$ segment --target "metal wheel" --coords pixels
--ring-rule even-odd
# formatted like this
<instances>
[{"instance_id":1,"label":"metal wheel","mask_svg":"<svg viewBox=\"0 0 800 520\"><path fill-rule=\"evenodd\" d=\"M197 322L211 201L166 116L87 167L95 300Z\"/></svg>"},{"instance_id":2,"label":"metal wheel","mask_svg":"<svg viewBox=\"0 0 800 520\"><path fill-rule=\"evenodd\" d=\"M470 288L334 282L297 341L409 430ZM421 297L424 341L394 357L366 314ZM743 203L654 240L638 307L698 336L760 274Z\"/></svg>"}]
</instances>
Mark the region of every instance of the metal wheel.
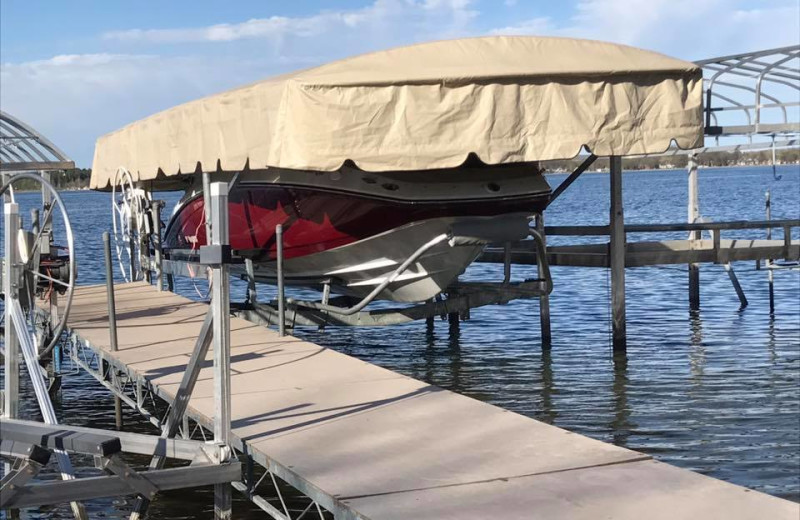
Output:
<instances>
[{"instance_id":1,"label":"metal wheel","mask_svg":"<svg viewBox=\"0 0 800 520\"><path fill-rule=\"evenodd\" d=\"M0 198L8 191L13 192L13 185L24 179L32 180L42 185L42 203L38 223L31 221L28 230L21 226L17 238L17 245L20 263L18 284L20 302L29 324L36 331L49 331L49 334L36 337L39 357L44 357L56 346L68 320L77 275L73 234L65 206L56 189L40 175L32 173L19 173L12 176L0 189ZM37 310L37 299L49 301L50 317L41 322L42 313ZM58 301L58 295L64 295L61 306ZM56 221L59 214L61 222Z\"/></svg>"},{"instance_id":2,"label":"metal wheel","mask_svg":"<svg viewBox=\"0 0 800 520\"><path fill-rule=\"evenodd\" d=\"M140 258L141 238L145 228L145 214L146 198L144 190L135 187L131 175L127 169L120 167L115 174L112 184L111 200L112 204L112 221L116 252L123 280L129 282L137 279L136 259Z\"/></svg>"}]
</instances>

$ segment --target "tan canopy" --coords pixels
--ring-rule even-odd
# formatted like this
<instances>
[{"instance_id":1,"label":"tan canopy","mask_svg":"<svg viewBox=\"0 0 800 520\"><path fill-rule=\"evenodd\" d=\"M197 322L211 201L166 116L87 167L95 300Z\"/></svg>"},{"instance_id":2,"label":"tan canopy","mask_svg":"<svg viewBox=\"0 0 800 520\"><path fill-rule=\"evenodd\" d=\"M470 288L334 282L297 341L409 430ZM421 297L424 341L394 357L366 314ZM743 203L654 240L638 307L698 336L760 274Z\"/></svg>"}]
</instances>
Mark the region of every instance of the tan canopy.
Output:
<instances>
[{"instance_id":1,"label":"tan canopy","mask_svg":"<svg viewBox=\"0 0 800 520\"><path fill-rule=\"evenodd\" d=\"M383 171L426 170L459 166L471 152L488 164L571 158L584 146L599 156L656 153L665 151L673 140L682 148L697 148L703 143L701 70L693 64L648 51L611 43L563 38L519 37L491 37L434 42L372 53L269 79L171 108L101 137L96 146L91 183L92 188L105 188L119 166L127 168L138 181L202 171L234 171L270 167L330 171L350 160L364 170Z\"/></svg>"}]
</instances>

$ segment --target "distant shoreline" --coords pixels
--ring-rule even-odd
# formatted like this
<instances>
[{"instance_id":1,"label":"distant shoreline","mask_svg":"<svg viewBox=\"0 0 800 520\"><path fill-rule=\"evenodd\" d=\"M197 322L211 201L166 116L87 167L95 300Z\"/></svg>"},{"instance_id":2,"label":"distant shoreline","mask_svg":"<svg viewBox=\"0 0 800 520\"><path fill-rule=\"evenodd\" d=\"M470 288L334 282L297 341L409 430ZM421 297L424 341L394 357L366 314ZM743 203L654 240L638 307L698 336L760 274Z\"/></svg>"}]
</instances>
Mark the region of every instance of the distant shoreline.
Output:
<instances>
[{"instance_id":1,"label":"distant shoreline","mask_svg":"<svg viewBox=\"0 0 800 520\"><path fill-rule=\"evenodd\" d=\"M697 170L710 169L739 168L768 168L772 166L768 164L759 165L737 165L711 166L699 165ZM623 168L623 172L652 172L654 173L664 171L686 171L687 168L681 167L676 167L674 168L661 168L633 169ZM562 175L572 173L568 170L561 171L546 171L543 175ZM607 168L600 171L594 170L587 170L584 174L609 173ZM789 163L776 165L776 167L795 166L800 168L800 162L796 163Z\"/></svg>"},{"instance_id":2,"label":"distant shoreline","mask_svg":"<svg viewBox=\"0 0 800 520\"><path fill-rule=\"evenodd\" d=\"M765 165L737 165L715 166L707 166L699 165L698 170L711 169L736 168L767 168L772 165L767 164ZM650 172L655 173L665 171L686 171L686 168L663 168L651 169L624 169L623 172ZM86 187L72 187L57 190L60 192L96 191ZM562 175L572 173L568 170L562 171L545 171L544 176L555 175ZM583 174L599 174L608 173L608 169L604 169L600 171L592 170L588 170ZM14 192L21 193L28 193L37 192L37 189L18 189ZM800 167L800 162L796 163L792 163L776 165L778 167L793 166Z\"/></svg>"}]
</instances>

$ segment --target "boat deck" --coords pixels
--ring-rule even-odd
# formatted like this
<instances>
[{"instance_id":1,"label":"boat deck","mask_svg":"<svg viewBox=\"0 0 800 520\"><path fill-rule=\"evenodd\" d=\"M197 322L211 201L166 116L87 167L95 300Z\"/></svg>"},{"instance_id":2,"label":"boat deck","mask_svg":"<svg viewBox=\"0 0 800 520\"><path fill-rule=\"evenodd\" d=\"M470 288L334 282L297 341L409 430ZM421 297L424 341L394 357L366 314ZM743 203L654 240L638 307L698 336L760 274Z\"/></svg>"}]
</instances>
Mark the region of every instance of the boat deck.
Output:
<instances>
[{"instance_id":1,"label":"boat deck","mask_svg":"<svg viewBox=\"0 0 800 520\"><path fill-rule=\"evenodd\" d=\"M245 447L257 462L274 469L277 474L333 512L336 518L391 519L510 519L553 518L588 519L607 518L626 519L657 518L798 519L800 505L651 460L647 455L594 440L439 388L297 338L279 337L277 333L238 318L231 318L232 411L235 446ZM120 351L110 352L105 285L77 288L69 322L72 335L111 362L146 382L168 401L174 396L206 314L207 306L142 283L115 286ZM210 424L214 411L210 353L190 403L190 414L202 424Z\"/></svg>"}]
</instances>

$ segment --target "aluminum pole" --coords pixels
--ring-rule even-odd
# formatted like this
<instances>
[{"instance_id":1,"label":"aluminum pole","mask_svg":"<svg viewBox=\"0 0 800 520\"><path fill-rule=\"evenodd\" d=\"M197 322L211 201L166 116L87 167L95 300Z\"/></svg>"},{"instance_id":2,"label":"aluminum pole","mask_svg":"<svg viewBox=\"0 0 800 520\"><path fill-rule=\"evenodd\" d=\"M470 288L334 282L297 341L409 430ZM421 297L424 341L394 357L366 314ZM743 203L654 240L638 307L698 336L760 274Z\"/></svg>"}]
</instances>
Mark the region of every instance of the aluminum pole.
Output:
<instances>
[{"instance_id":1,"label":"aluminum pole","mask_svg":"<svg viewBox=\"0 0 800 520\"><path fill-rule=\"evenodd\" d=\"M214 439L223 454L230 442L231 408L230 353L229 275L228 265L222 263L212 267L212 299L211 303L213 318L213 345L215 414L214 419ZM216 182L210 185L211 244L215 246L227 246L229 242L228 207L228 183ZM214 512L216 520L227 520L232 517L231 494L231 483L221 483L214 486Z\"/></svg>"},{"instance_id":2,"label":"aluminum pole","mask_svg":"<svg viewBox=\"0 0 800 520\"><path fill-rule=\"evenodd\" d=\"M3 291L5 295L5 322L4 401L3 416L12 419L18 417L19 382L19 344L12 321L10 300L19 291L18 282L18 254L16 246L16 239L20 224L18 203L5 203L4 207L5 229L5 258L3 282Z\"/></svg>"},{"instance_id":3,"label":"aluminum pole","mask_svg":"<svg viewBox=\"0 0 800 520\"><path fill-rule=\"evenodd\" d=\"M276 260L278 293L277 297L278 301L279 335L282 338L285 334L285 293L284 284L283 261L283 232L282 225L276 225Z\"/></svg>"},{"instance_id":4,"label":"aluminum pole","mask_svg":"<svg viewBox=\"0 0 800 520\"><path fill-rule=\"evenodd\" d=\"M210 173L204 171L201 176L202 180L204 208L204 213L206 237L206 244L210 243L211 239L211 226L212 228L210 209L211 202L210 201Z\"/></svg>"},{"instance_id":5,"label":"aluminum pole","mask_svg":"<svg viewBox=\"0 0 800 520\"><path fill-rule=\"evenodd\" d=\"M163 291L163 260L162 247L161 224L161 209L163 202L159 200L151 203L151 213L153 229L151 231L152 240L154 249L155 257L156 285L159 291Z\"/></svg>"},{"instance_id":6,"label":"aluminum pole","mask_svg":"<svg viewBox=\"0 0 800 520\"><path fill-rule=\"evenodd\" d=\"M540 309L540 324L542 348L547 349L551 348L552 340L549 294L543 294L539 297ZM545 275L543 266L547 263L546 251L544 217L542 213L537 213L535 222L536 228L543 240L543 248L545 252L545 257L537 260L538 278L543 279Z\"/></svg>"},{"instance_id":7,"label":"aluminum pole","mask_svg":"<svg viewBox=\"0 0 800 520\"><path fill-rule=\"evenodd\" d=\"M766 265L768 273L769 304L770 315L773 315L775 310L774 285L774 273L771 267L772 263L772 259L766 259ZM771 220L771 195L770 190L767 190L765 203L766 217L767 222ZM771 228L768 227L766 232L767 236L767 240L771 240Z\"/></svg>"},{"instance_id":8,"label":"aluminum pole","mask_svg":"<svg viewBox=\"0 0 800 520\"><path fill-rule=\"evenodd\" d=\"M622 159L618 156L611 156L610 161L610 252L612 322L613 348L615 352L621 353L626 351L626 319L625 286L626 240L624 226L624 219L622 193Z\"/></svg>"},{"instance_id":9,"label":"aluminum pole","mask_svg":"<svg viewBox=\"0 0 800 520\"><path fill-rule=\"evenodd\" d=\"M698 163L698 155L694 152L689 155L688 162L688 193L687 222L694 223L698 221L699 217ZM700 265L696 263L690 263L688 266L689 282L689 298L690 310L698 310L700 307ZM701 231L690 232L691 248L695 248L695 240L701 239Z\"/></svg>"},{"instance_id":10,"label":"aluminum pole","mask_svg":"<svg viewBox=\"0 0 800 520\"><path fill-rule=\"evenodd\" d=\"M118 334L116 320L114 283L113 276L113 270L111 254L110 236L108 232L103 232L102 236L104 248L107 297L110 343L111 351L115 353L118 349ZM115 422L117 430L122 430L122 412L121 401L119 397L114 396L115 412Z\"/></svg>"}]
</instances>

